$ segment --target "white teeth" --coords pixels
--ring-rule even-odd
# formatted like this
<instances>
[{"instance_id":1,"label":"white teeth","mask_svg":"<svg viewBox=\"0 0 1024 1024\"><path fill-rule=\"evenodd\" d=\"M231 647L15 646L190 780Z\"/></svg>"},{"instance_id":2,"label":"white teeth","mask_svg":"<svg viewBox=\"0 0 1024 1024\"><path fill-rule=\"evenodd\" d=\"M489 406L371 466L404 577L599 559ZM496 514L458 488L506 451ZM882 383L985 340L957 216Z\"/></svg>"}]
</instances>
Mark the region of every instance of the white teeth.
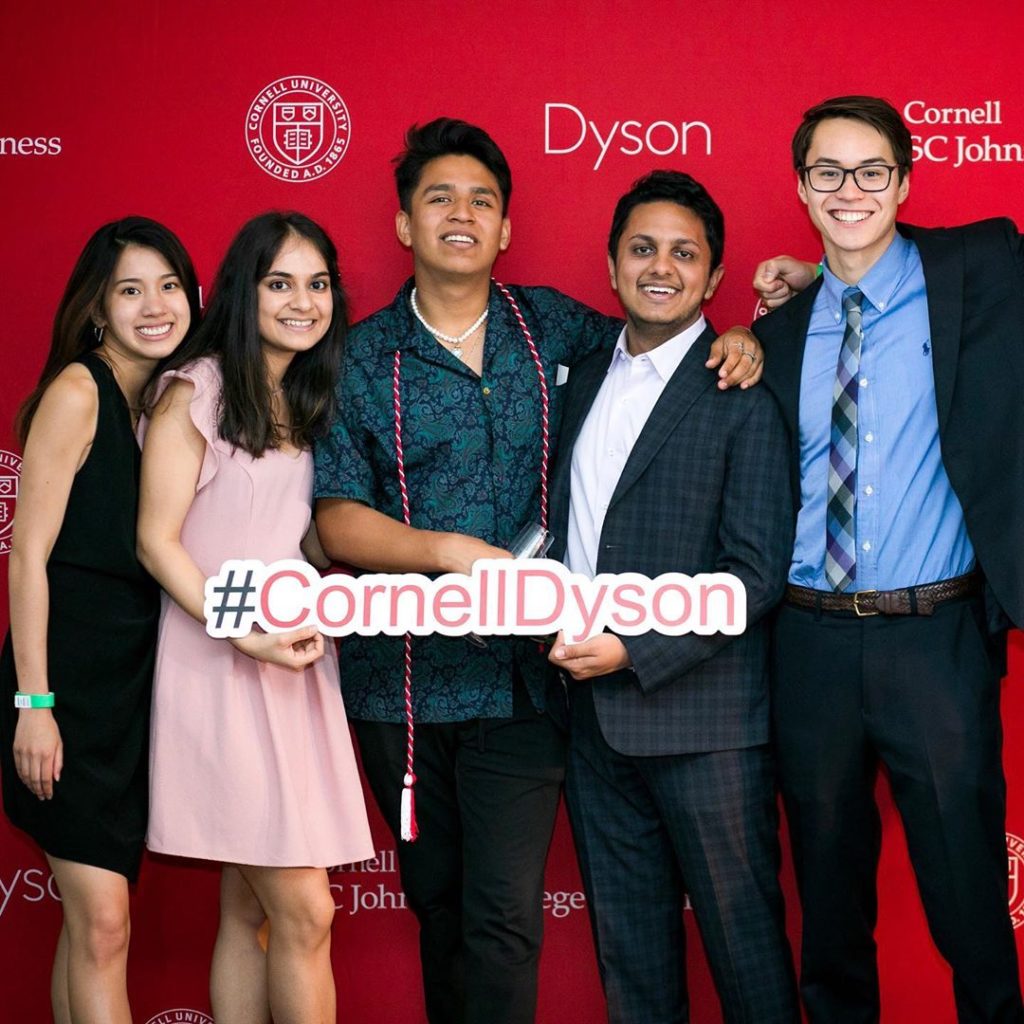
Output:
<instances>
[{"instance_id":1,"label":"white teeth","mask_svg":"<svg viewBox=\"0 0 1024 1024\"><path fill-rule=\"evenodd\" d=\"M450 234L443 236L443 240L450 241L472 243L475 241L471 236L458 234Z\"/></svg>"},{"instance_id":2,"label":"white teeth","mask_svg":"<svg viewBox=\"0 0 1024 1024\"><path fill-rule=\"evenodd\" d=\"M173 324L165 324L160 326L142 327L135 328L137 331L147 337L155 338L163 336L170 332Z\"/></svg>"},{"instance_id":3,"label":"white teeth","mask_svg":"<svg viewBox=\"0 0 1024 1024\"><path fill-rule=\"evenodd\" d=\"M281 322L287 326L299 328L304 328L309 326L313 323L312 319L299 320L297 319L283 319Z\"/></svg>"},{"instance_id":4,"label":"white teeth","mask_svg":"<svg viewBox=\"0 0 1024 1024\"><path fill-rule=\"evenodd\" d=\"M642 286L642 290L649 294L664 295L672 295L676 293L676 289L667 287L646 285L647 286Z\"/></svg>"},{"instance_id":5,"label":"white teeth","mask_svg":"<svg viewBox=\"0 0 1024 1024\"><path fill-rule=\"evenodd\" d=\"M845 223L856 223L867 219L870 214L867 212L841 211L832 211L833 218Z\"/></svg>"}]
</instances>

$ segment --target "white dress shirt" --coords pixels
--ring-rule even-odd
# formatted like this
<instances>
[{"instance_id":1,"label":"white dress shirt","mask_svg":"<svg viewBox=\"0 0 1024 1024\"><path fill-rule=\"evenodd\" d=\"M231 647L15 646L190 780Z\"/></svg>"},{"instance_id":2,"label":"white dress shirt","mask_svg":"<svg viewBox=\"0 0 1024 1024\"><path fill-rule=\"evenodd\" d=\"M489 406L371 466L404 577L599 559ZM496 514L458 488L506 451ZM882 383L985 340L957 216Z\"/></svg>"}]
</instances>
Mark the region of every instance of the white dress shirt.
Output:
<instances>
[{"instance_id":1,"label":"white dress shirt","mask_svg":"<svg viewBox=\"0 0 1024 1024\"><path fill-rule=\"evenodd\" d=\"M626 346L626 327L619 336L605 377L579 433L572 453L570 506L565 563L571 571L593 578L596 574L600 538L606 511L633 447L665 386L693 344L705 329L706 322L702 314L695 323L649 352L631 357Z\"/></svg>"}]
</instances>

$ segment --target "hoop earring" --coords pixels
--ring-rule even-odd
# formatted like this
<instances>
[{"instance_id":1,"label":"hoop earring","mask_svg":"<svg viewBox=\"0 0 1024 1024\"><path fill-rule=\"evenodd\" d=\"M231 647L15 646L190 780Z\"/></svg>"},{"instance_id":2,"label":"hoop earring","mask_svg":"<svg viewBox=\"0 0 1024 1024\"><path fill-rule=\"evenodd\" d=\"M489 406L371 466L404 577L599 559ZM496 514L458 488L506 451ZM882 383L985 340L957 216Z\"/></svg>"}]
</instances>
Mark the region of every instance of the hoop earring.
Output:
<instances>
[{"instance_id":1,"label":"hoop earring","mask_svg":"<svg viewBox=\"0 0 1024 1024\"><path fill-rule=\"evenodd\" d=\"M104 331L104 326L94 325L93 330L94 337L96 341L97 346L102 343Z\"/></svg>"}]
</instances>

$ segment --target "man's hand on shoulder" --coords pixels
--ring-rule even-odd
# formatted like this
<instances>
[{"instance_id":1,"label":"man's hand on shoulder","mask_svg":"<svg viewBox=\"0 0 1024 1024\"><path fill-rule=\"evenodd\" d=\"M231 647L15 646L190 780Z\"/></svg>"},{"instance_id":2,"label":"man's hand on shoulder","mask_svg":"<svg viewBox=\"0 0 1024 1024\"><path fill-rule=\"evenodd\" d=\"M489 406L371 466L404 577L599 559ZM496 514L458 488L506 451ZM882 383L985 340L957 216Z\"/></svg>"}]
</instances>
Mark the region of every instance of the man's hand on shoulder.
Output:
<instances>
[{"instance_id":1,"label":"man's hand on shoulder","mask_svg":"<svg viewBox=\"0 0 1024 1024\"><path fill-rule=\"evenodd\" d=\"M549 654L549 661L557 667L571 675L573 679L580 681L608 674L629 667L631 662L628 652L619 637L610 633L600 633L578 644L567 644L560 631Z\"/></svg>"},{"instance_id":2,"label":"man's hand on shoulder","mask_svg":"<svg viewBox=\"0 0 1024 1024\"><path fill-rule=\"evenodd\" d=\"M721 390L726 390L736 385L743 389L756 385L760 380L763 372L763 350L757 338L745 327L736 326L731 328L715 339L711 347L709 358L704 365L710 369L718 368L719 381L717 386Z\"/></svg>"},{"instance_id":3,"label":"man's hand on shoulder","mask_svg":"<svg viewBox=\"0 0 1024 1024\"><path fill-rule=\"evenodd\" d=\"M768 309L777 308L810 285L815 279L817 272L817 264L803 261L786 255L780 255L762 262L756 268L752 286Z\"/></svg>"}]
</instances>

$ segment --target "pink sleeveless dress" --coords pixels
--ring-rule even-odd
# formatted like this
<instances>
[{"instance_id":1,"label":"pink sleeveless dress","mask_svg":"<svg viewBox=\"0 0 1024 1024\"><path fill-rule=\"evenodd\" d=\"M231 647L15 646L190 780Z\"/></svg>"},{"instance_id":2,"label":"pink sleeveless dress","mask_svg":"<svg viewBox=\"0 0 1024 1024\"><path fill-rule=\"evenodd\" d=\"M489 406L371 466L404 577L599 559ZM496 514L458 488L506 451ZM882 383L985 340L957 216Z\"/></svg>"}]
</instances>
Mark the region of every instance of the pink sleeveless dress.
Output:
<instances>
[{"instance_id":1,"label":"pink sleeveless dress","mask_svg":"<svg viewBox=\"0 0 1024 1024\"><path fill-rule=\"evenodd\" d=\"M336 652L330 640L324 657L300 673L256 661L236 650L226 639L213 639L165 593L162 602L154 683L150 764L150 812L146 844L154 852L247 865L323 867L366 859L374 853L340 689ZM301 558L300 543L310 521L313 467L310 451L293 456L273 449L256 460L219 438L217 426L221 379L218 363L208 357L163 376L161 391L176 377L192 382L191 418L207 443L196 495L182 528L181 541L201 571L211 577L228 558L258 558L268 563L281 558Z\"/></svg>"}]
</instances>

